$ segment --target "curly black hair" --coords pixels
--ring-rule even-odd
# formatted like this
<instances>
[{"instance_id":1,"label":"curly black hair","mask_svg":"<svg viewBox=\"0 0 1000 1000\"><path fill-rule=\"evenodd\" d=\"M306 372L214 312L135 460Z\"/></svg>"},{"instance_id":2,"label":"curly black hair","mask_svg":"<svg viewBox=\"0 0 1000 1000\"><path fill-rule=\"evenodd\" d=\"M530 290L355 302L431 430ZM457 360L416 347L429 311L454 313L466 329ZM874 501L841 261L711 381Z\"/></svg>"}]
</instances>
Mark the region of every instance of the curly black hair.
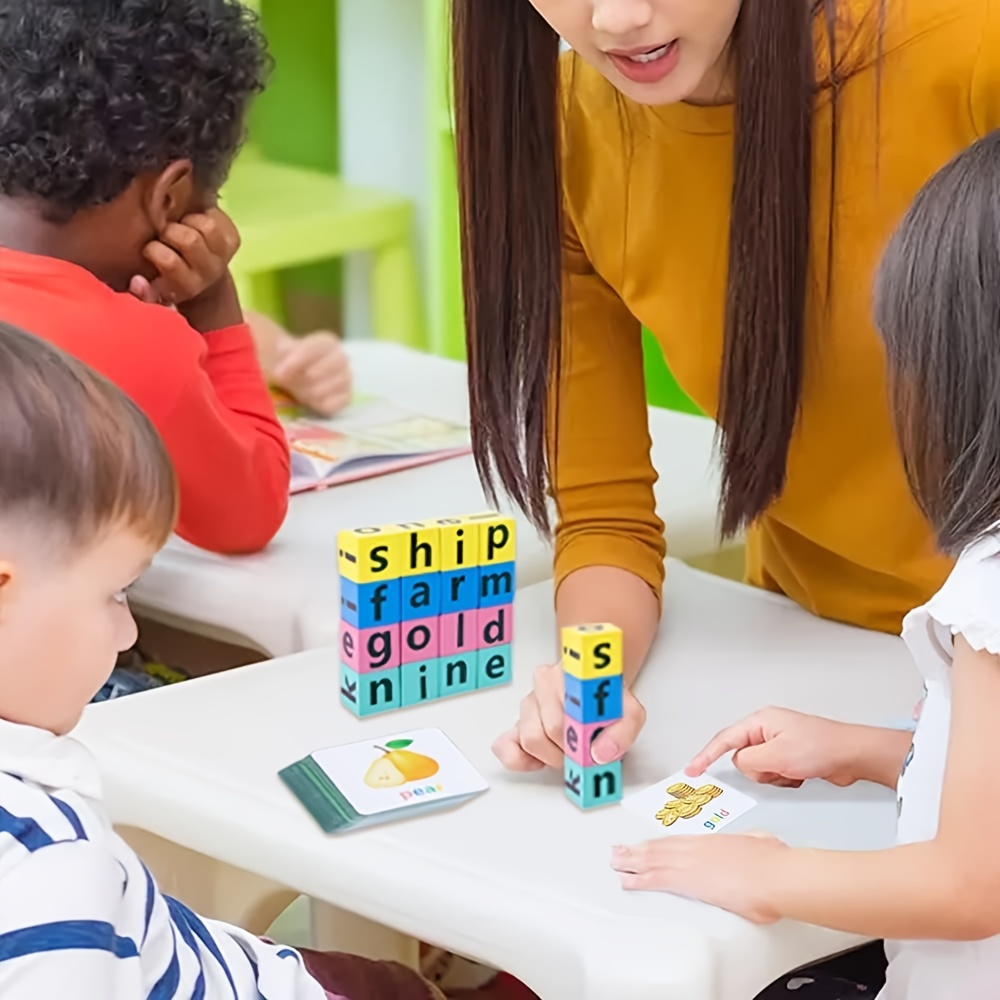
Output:
<instances>
[{"instance_id":1,"label":"curly black hair","mask_svg":"<svg viewBox=\"0 0 1000 1000\"><path fill-rule=\"evenodd\" d=\"M44 202L48 211L64 216L113 200L142 172L161 169L176 159L191 159L198 183L213 192L221 185L244 138L246 112L252 97L263 88L271 63L255 15L237 0L0 0L0 194L34 197Z\"/></svg>"}]
</instances>

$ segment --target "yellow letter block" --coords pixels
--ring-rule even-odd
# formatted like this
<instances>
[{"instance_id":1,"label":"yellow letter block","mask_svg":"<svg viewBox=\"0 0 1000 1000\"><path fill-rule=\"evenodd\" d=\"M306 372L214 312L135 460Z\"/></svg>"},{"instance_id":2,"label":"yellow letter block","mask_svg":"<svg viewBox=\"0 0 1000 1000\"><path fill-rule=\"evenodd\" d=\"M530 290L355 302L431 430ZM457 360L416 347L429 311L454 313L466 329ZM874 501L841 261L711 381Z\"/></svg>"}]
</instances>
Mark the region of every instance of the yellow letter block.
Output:
<instances>
[{"instance_id":1,"label":"yellow letter block","mask_svg":"<svg viewBox=\"0 0 1000 1000\"><path fill-rule=\"evenodd\" d=\"M402 532L401 551L402 560L400 572L402 576L414 576L431 573L439 573L441 568L440 529L432 522L409 522L396 525Z\"/></svg>"},{"instance_id":2,"label":"yellow letter block","mask_svg":"<svg viewBox=\"0 0 1000 1000\"><path fill-rule=\"evenodd\" d=\"M338 566L341 576L359 584L401 577L403 570L403 544L406 533L398 525L341 530L338 534Z\"/></svg>"},{"instance_id":3,"label":"yellow letter block","mask_svg":"<svg viewBox=\"0 0 1000 1000\"><path fill-rule=\"evenodd\" d=\"M514 562L516 555L516 531L514 519L496 512L484 512L465 516L461 519L464 524L476 525L478 536L478 565L489 565Z\"/></svg>"},{"instance_id":4,"label":"yellow letter block","mask_svg":"<svg viewBox=\"0 0 1000 1000\"><path fill-rule=\"evenodd\" d=\"M582 680L605 676L620 675L623 671L623 636L619 627L609 624L587 624L565 627L562 631L562 662L564 671Z\"/></svg>"},{"instance_id":5,"label":"yellow letter block","mask_svg":"<svg viewBox=\"0 0 1000 1000\"><path fill-rule=\"evenodd\" d=\"M477 566L479 555L479 526L470 524L464 516L439 518L433 523L438 527L440 542L440 571L445 572Z\"/></svg>"}]
</instances>

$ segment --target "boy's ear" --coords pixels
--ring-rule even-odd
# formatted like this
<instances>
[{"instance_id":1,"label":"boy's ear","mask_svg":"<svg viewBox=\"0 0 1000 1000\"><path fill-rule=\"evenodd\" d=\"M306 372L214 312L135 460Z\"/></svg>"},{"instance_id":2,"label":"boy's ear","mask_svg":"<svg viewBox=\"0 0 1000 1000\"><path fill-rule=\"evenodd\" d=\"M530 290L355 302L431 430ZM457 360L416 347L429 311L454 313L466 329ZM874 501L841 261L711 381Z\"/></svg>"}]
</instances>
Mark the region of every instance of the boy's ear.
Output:
<instances>
[{"instance_id":1,"label":"boy's ear","mask_svg":"<svg viewBox=\"0 0 1000 1000\"><path fill-rule=\"evenodd\" d=\"M190 160L183 159L172 162L153 178L146 191L146 212L153 228L158 235L162 233L170 223L177 222L190 212L195 193L193 170Z\"/></svg>"},{"instance_id":2,"label":"boy's ear","mask_svg":"<svg viewBox=\"0 0 1000 1000\"><path fill-rule=\"evenodd\" d=\"M6 609L9 598L15 572L13 565L5 561L0 561L0 620L2 620Z\"/></svg>"}]
</instances>

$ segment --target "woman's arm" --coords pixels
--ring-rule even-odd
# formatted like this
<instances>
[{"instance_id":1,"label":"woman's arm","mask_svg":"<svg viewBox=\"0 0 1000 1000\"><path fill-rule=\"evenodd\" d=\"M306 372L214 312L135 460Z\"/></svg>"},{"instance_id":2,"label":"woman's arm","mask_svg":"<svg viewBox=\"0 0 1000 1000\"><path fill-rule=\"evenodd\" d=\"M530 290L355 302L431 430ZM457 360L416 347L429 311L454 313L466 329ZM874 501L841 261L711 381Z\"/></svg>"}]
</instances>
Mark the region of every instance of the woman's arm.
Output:
<instances>
[{"instance_id":1,"label":"woman's arm","mask_svg":"<svg viewBox=\"0 0 1000 1000\"><path fill-rule=\"evenodd\" d=\"M649 584L629 571L613 566L592 566L577 570L566 578L559 589L556 602L559 627L603 621L616 625L623 630L625 683L631 683L639 673L658 629L660 614L659 599Z\"/></svg>"},{"instance_id":2,"label":"woman's arm","mask_svg":"<svg viewBox=\"0 0 1000 1000\"><path fill-rule=\"evenodd\" d=\"M549 450L553 493L560 511L554 550L559 625L610 621L624 631L626 682L635 678L647 654L659 620L665 544L653 489L657 477L651 462L640 323L630 313L618 295L593 268L570 224L564 243L563 337L561 368L556 382ZM523 700L518 722L494 743L495 754L512 770L563 766L563 677L558 661L537 669L533 691ZM606 729L593 748L599 760L617 760L633 743L645 720L645 713L626 685L622 722Z\"/></svg>"}]
</instances>

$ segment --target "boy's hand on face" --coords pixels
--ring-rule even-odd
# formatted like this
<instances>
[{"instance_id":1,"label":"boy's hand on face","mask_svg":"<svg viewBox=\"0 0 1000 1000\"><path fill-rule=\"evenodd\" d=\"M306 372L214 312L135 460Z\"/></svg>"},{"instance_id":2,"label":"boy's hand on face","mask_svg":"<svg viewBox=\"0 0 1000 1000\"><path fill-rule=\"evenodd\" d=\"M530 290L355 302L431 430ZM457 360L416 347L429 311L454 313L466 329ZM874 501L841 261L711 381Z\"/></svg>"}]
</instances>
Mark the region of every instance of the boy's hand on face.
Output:
<instances>
[{"instance_id":1,"label":"boy's hand on face","mask_svg":"<svg viewBox=\"0 0 1000 1000\"><path fill-rule=\"evenodd\" d=\"M229 264L240 245L239 234L233 222L218 207L205 212L186 216L179 222L169 224L156 240L151 241L143 250L144 257L157 268L160 276L151 283L162 304L179 306L206 293L227 274Z\"/></svg>"},{"instance_id":2,"label":"boy's hand on face","mask_svg":"<svg viewBox=\"0 0 1000 1000\"><path fill-rule=\"evenodd\" d=\"M179 222L169 224L156 240L151 241L143 250L143 255L160 273L151 283L134 278L131 288L133 294L145 301L176 307L195 329L204 332L240 324L243 318L234 284L229 273L229 264L240 245L239 234L231 219L217 207L204 212L186 216Z\"/></svg>"}]
</instances>

